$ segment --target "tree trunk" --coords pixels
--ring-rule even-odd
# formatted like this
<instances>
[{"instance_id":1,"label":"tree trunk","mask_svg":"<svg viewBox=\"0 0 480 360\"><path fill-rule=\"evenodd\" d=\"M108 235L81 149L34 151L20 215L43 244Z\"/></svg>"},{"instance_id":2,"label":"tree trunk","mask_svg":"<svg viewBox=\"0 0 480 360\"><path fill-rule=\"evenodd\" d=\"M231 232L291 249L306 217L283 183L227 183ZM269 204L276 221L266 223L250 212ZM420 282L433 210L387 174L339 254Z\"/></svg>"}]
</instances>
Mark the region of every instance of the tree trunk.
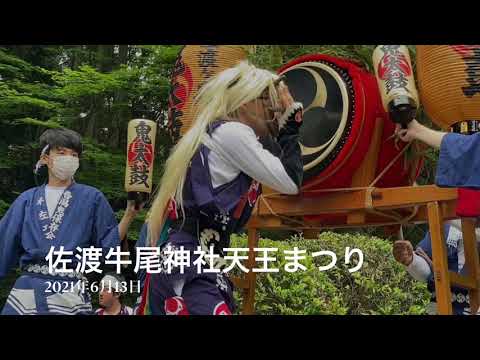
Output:
<instances>
[{"instance_id":1,"label":"tree trunk","mask_svg":"<svg viewBox=\"0 0 480 360\"><path fill-rule=\"evenodd\" d=\"M279 45L271 45L273 46L272 53L272 63L276 65L274 66L277 67L283 64L283 50L281 46Z\"/></svg>"},{"instance_id":2,"label":"tree trunk","mask_svg":"<svg viewBox=\"0 0 480 360\"><path fill-rule=\"evenodd\" d=\"M123 104L116 113L113 119L112 124L113 131L110 138L110 146L113 148L118 148L126 146L126 142L127 124L131 115L127 102L128 100L128 96L127 92L123 90L119 90L115 95L114 104ZM129 45L119 45L118 61L117 62L116 68L118 68L122 65L126 65L128 61L128 57Z\"/></svg>"},{"instance_id":3,"label":"tree trunk","mask_svg":"<svg viewBox=\"0 0 480 360\"><path fill-rule=\"evenodd\" d=\"M85 135L86 136L93 139L96 139L96 134L99 134L96 130L97 117L99 112L96 110L99 108L98 104L98 100L102 101L102 98L98 96L94 96L94 104L90 113L85 119L86 120Z\"/></svg>"},{"instance_id":4,"label":"tree trunk","mask_svg":"<svg viewBox=\"0 0 480 360\"><path fill-rule=\"evenodd\" d=\"M105 106L105 98L101 94L93 97L94 106L92 107L91 114L88 118L88 122L86 128L85 135L93 139L98 140L98 125L102 124L102 120L105 116L106 111ZM112 71L114 59L113 60L114 50L114 45L89 45L88 49L93 52L94 50L95 58L95 66L99 71L103 73Z\"/></svg>"},{"instance_id":5,"label":"tree trunk","mask_svg":"<svg viewBox=\"0 0 480 360\"><path fill-rule=\"evenodd\" d=\"M110 72L113 70L114 62L114 45L101 45L98 47L97 56L97 68L98 68L100 72Z\"/></svg>"}]
</instances>

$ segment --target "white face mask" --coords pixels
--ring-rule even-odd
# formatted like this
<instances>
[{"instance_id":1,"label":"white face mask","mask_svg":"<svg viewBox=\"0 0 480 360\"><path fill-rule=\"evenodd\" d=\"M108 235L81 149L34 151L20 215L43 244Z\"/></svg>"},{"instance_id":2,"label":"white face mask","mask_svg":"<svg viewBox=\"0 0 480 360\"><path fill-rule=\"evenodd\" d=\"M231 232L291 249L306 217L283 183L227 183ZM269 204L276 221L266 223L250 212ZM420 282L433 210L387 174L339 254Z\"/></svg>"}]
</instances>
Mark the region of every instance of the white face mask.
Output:
<instances>
[{"instance_id":1,"label":"white face mask","mask_svg":"<svg viewBox=\"0 0 480 360\"><path fill-rule=\"evenodd\" d=\"M51 170L54 176L63 181L70 179L73 177L79 167L79 161L78 157L76 157L69 155L62 155L53 157L53 164Z\"/></svg>"}]
</instances>

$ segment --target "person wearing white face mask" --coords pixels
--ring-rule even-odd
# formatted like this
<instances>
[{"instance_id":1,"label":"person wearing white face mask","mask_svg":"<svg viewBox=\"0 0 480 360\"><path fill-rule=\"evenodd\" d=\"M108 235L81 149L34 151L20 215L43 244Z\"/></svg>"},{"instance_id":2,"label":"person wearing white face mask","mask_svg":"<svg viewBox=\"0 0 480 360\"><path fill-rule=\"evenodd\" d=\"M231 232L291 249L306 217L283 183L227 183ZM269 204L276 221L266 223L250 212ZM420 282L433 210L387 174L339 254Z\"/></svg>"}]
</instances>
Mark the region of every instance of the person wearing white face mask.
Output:
<instances>
[{"instance_id":1,"label":"person wearing white face mask","mask_svg":"<svg viewBox=\"0 0 480 360\"><path fill-rule=\"evenodd\" d=\"M415 280L427 283L429 291L432 293L432 301L429 307L428 312L432 314L436 313L435 284L433 272L431 238L428 232L421 242L420 242L415 250L410 242L405 240L399 240L394 243L393 252L394 258L400 263L405 266L407 271ZM461 274L466 274L464 247L460 220L451 220L446 223L444 227L444 233L446 238L447 252L447 257L449 270ZM471 315L468 290L457 286L451 286L452 298L452 307L454 315ZM480 242L480 228L476 227L476 232L477 246Z\"/></svg>"},{"instance_id":2,"label":"person wearing white face mask","mask_svg":"<svg viewBox=\"0 0 480 360\"><path fill-rule=\"evenodd\" d=\"M114 212L103 194L98 189L74 182L74 176L79 167L79 158L83 150L80 135L69 129L48 129L40 138L41 155L35 169L36 175L42 167L48 168L48 183L23 192L15 201L0 221L0 279L18 264L23 272L16 282L2 310L2 315L47 314L58 314L71 315L92 313L92 308L83 273L90 268L82 259L83 250L91 247L100 248L102 252L99 261L103 261L108 252L117 248L125 237L130 224L138 213L133 203L129 202L121 222L117 223ZM49 268L49 254L52 250L59 251L63 247L63 252L72 252L61 257L65 264ZM56 256L52 255L50 264L55 264Z\"/></svg>"}]
</instances>

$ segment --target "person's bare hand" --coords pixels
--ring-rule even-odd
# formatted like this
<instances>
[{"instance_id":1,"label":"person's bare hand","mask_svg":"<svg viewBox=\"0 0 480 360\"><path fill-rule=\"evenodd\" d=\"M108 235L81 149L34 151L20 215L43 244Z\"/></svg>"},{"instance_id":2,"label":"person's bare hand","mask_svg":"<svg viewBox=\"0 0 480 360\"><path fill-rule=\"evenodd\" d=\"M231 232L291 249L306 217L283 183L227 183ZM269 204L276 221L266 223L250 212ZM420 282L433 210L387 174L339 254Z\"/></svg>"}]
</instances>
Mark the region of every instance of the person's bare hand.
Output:
<instances>
[{"instance_id":1,"label":"person's bare hand","mask_svg":"<svg viewBox=\"0 0 480 360\"><path fill-rule=\"evenodd\" d=\"M278 92L283 109L287 109L292 105L294 104L294 100L287 86L283 81L279 83L278 88Z\"/></svg>"},{"instance_id":2,"label":"person's bare hand","mask_svg":"<svg viewBox=\"0 0 480 360\"><path fill-rule=\"evenodd\" d=\"M418 122L414 119L408 124L408 128L407 129L403 129L400 124L396 124L396 128L395 133L396 134L398 138L405 142L410 142L416 139L416 134Z\"/></svg>"},{"instance_id":3,"label":"person's bare hand","mask_svg":"<svg viewBox=\"0 0 480 360\"><path fill-rule=\"evenodd\" d=\"M135 201L131 200L127 200L127 206L125 212L125 216L127 216L130 218L134 219L140 211L144 208L145 204L145 202L140 204L137 210L136 206Z\"/></svg>"}]
</instances>

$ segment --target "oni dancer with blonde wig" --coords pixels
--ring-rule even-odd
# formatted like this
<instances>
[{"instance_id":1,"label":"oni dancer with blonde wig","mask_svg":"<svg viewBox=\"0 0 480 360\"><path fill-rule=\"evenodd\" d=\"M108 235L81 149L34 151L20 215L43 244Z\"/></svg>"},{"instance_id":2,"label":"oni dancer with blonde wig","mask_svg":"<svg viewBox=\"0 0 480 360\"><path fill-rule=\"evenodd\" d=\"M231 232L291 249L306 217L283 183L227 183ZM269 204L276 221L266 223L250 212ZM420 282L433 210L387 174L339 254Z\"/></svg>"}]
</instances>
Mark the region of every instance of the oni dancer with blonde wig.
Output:
<instances>
[{"instance_id":1,"label":"oni dancer with blonde wig","mask_svg":"<svg viewBox=\"0 0 480 360\"><path fill-rule=\"evenodd\" d=\"M161 271L147 275L138 314L205 315L231 314L234 310L233 286L223 270L227 267L223 249L228 248L231 234L240 230L248 220L261 189L260 183L284 194L298 194L303 176L301 152L298 140L303 110L302 104L294 101L287 87L276 74L255 67L244 61L212 78L200 91L197 98L198 111L194 124L174 148L166 163L164 174L139 242L152 246L160 246L161 252L160 261ZM190 266L171 266L168 260L170 254L182 248L190 253ZM269 143L268 149L258 140L263 138L276 139ZM211 263L207 257L201 259L202 251L216 257Z\"/></svg>"}]
</instances>

